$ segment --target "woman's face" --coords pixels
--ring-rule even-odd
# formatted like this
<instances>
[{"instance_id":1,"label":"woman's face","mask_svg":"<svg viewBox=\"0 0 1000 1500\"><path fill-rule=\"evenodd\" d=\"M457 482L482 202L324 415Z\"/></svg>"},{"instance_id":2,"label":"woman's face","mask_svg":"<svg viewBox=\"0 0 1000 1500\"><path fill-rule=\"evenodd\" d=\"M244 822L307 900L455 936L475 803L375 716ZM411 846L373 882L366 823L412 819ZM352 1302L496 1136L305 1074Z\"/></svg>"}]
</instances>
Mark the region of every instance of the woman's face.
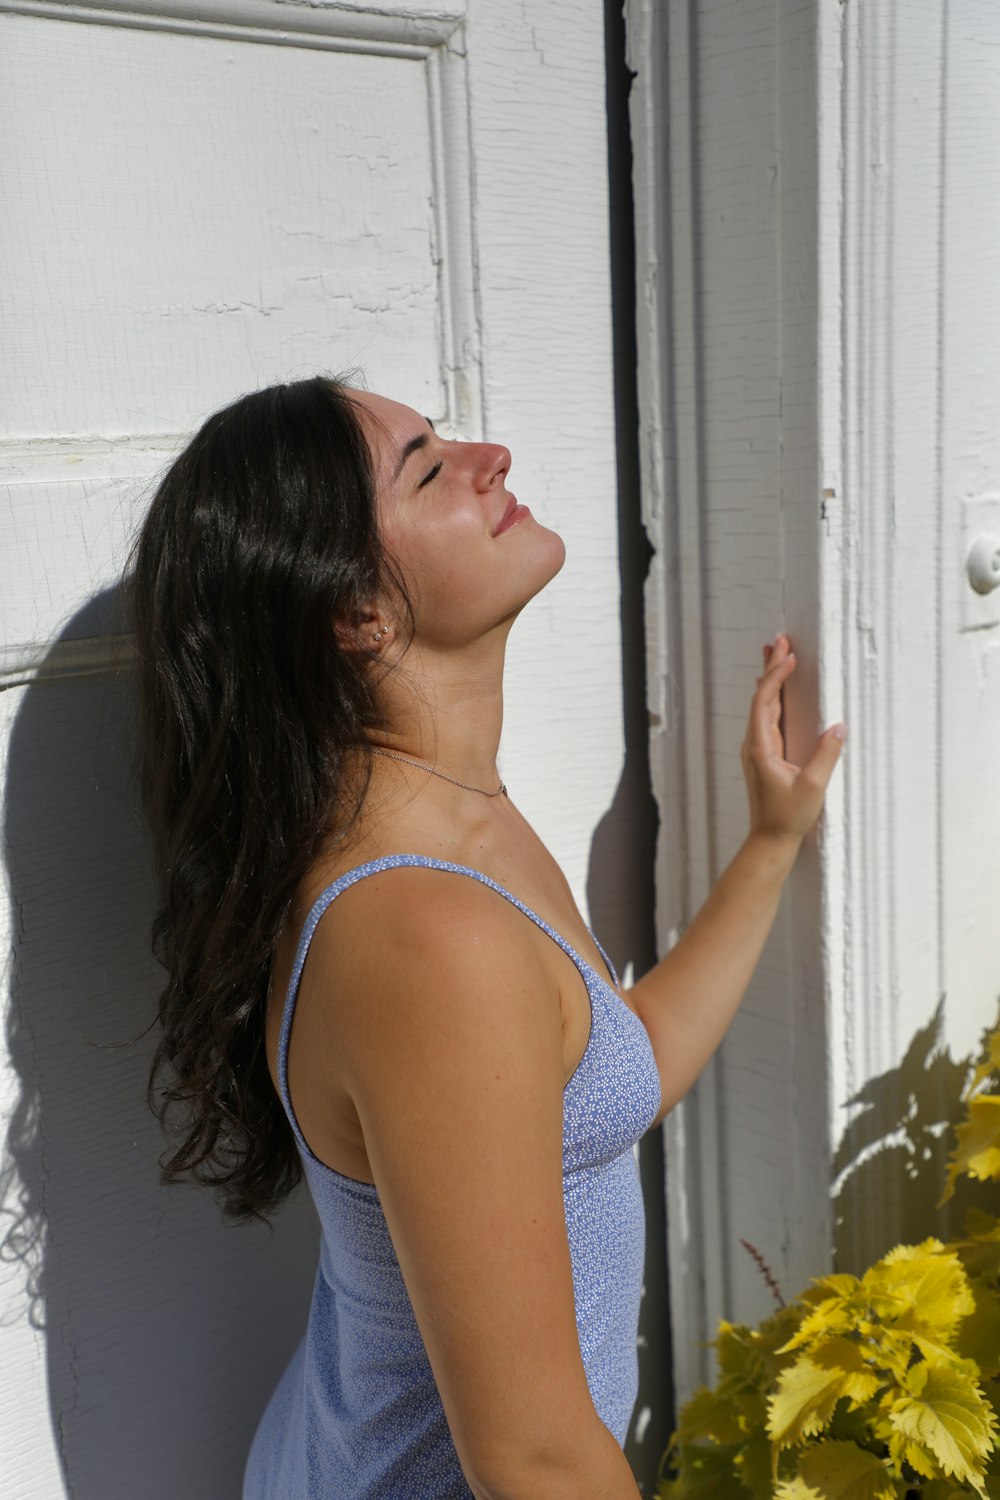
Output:
<instances>
[{"instance_id":1,"label":"woman's face","mask_svg":"<svg viewBox=\"0 0 1000 1500\"><path fill-rule=\"evenodd\" d=\"M561 537L539 523L505 486L512 455L500 445L444 439L414 409L368 392L352 392L352 399L376 420L365 423L375 463L379 517L383 538L400 569L414 609L415 637L428 645L455 646L473 640L505 621L510 623L523 606L560 570L566 553Z\"/></svg>"}]
</instances>

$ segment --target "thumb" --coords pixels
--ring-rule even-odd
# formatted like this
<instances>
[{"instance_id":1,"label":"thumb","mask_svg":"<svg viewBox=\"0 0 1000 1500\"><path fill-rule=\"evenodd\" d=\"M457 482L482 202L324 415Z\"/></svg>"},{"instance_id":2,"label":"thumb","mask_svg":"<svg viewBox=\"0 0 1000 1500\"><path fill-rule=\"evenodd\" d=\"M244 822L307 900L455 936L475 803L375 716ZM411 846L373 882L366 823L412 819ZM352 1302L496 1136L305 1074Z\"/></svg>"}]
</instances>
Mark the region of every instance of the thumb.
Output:
<instances>
[{"instance_id":1,"label":"thumb","mask_svg":"<svg viewBox=\"0 0 1000 1500\"><path fill-rule=\"evenodd\" d=\"M825 789L830 779L841 754L847 735L847 729L845 724L838 722L826 730L820 738L811 757L803 769L803 773L809 781Z\"/></svg>"}]
</instances>

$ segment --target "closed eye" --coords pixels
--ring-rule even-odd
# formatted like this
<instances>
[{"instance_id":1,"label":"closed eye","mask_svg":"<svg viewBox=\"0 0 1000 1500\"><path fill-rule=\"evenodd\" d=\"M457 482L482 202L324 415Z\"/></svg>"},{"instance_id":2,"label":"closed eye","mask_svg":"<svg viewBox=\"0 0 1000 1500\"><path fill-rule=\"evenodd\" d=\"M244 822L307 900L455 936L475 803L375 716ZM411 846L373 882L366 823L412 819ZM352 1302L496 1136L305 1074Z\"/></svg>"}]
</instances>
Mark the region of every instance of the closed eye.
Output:
<instances>
[{"instance_id":1,"label":"closed eye","mask_svg":"<svg viewBox=\"0 0 1000 1500\"><path fill-rule=\"evenodd\" d=\"M422 488L432 481L440 471L442 466L439 461L419 483L417 487L418 489Z\"/></svg>"}]
</instances>

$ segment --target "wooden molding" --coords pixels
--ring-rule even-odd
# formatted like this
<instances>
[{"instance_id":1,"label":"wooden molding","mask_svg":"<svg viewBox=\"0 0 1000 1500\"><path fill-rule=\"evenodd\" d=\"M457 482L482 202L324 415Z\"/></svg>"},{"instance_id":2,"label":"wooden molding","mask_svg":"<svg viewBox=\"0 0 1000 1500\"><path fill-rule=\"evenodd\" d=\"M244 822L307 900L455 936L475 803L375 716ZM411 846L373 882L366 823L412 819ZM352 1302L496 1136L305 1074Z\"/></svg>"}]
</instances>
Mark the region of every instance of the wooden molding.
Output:
<instances>
[{"instance_id":1,"label":"wooden molding","mask_svg":"<svg viewBox=\"0 0 1000 1500\"><path fill-rule=\"evenodd\" d=\"M465 5L445 0L431 7L397 5L326 3L322 0L162 0L104 0L98 4L81 5L69 0L0 0L0 10L49 19L160 31L186 32L261 43L420 57L436 46L447 45L465 18Z\"/></svg>"}]
</instances>

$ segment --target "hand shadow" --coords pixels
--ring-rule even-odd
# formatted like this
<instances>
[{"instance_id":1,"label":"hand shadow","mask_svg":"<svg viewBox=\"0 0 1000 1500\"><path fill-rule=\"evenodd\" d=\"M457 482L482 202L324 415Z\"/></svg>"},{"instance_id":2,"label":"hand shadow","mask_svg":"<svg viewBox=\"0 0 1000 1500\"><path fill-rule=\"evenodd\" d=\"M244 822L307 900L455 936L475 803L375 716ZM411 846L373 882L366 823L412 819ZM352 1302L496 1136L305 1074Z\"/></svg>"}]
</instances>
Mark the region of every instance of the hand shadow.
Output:
<instances>
[{"instance_id":1,"label":"hand shadow","mask_svg":"<svg viewBox=\"0 0 1000 1500\"><path fill-rule=\"evenodd\" d=\"M154 885L131 777L133 679L127 666L90 675L60 675L57 643L36 679L22 689L10 739L4 855L15 931L6 1042L18 1091L5 1140L0 1253L24 1275L24 1312L44 1336L51 1421L67 1492L77 1500L238 1500L245 1456L256 1420L305 1325L316 1260L315 1220L307 1200L297 1193L273 1227L228 1228L205 1189L163 1188L158 1181L159 1127L146 1108L145 1091L162 972L149 954ZM109 589L78 612L60 638L62 642L110 634L115 592Z\"/></svg>"}]
</instances>

